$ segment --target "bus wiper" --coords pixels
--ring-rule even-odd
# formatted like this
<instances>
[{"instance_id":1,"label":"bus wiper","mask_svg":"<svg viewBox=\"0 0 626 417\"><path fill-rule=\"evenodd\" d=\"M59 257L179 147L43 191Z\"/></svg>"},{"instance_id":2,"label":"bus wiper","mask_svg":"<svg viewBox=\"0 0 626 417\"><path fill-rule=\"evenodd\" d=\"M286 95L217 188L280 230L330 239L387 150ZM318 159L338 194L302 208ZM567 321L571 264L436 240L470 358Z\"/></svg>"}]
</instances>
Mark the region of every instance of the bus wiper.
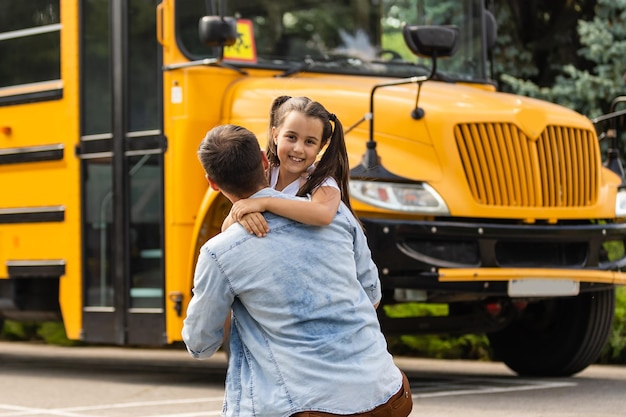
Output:
<instances>
[{"instance_id":1,"label":"bus wiper","mask_svg":"<svg viewBox=\"0 0 626 417\"><path fill-rule=\"evenodd\" d=\"M206 58L199 60L191 61L166 65L162 67L162 71L168 71L177 69L193 67L198 66L216 66L231 69L238 72L243 75L248 75L247 71L230 64L224 62L218 59L214 58Z\"/></svg>"},{"instance_id":2,"label":"bus wiper","mask_svg":"<svg viewBox=\"0 0 626 417\"><path fill-rule=\"evenodd\" d=\"M275 76L277 78L289 77L289 76L305 71L311 67L315 63L312 59L307 57L304 61L296 64L287 69L282 73Z\"/></svg>"},{"instance_id":3,"label":"bus wiper","mask_svg":"<svg viewBox=\"0 0 626 417\"><path fill-rule=\"evenodd\" d=\"M282 73L274 77L286 77L305 71L314 66L318 65L322 66L329 65L346 64L352 67L357 67L363 65L364 63L360 58L343 55L325 55L314 59L308 56L301 62L289 68Z\"/></svg>"}]
</instances>

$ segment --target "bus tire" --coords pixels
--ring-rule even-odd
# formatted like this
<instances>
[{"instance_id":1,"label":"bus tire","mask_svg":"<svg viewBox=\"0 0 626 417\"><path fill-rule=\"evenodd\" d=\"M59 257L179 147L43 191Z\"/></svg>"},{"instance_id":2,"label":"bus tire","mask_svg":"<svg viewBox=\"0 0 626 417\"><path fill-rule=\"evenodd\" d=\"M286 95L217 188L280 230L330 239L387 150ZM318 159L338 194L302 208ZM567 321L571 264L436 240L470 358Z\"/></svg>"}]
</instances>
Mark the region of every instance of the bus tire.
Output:
<instances>
[{"instance_id":1,"label":"bus tire","mask_svg":"<svg viewBox=\"0 0 626 417\"><path fill-rule=\"evenodd\" d=\"M575 297L549 299L529 304L521 316L504 329L487 335L496 360L501 360L512 370L521 376L540 376L555 377L570 376L581 371L597 360L611 332L615 306L615 288L582 293Z\"/></svg>"}]
</instances>

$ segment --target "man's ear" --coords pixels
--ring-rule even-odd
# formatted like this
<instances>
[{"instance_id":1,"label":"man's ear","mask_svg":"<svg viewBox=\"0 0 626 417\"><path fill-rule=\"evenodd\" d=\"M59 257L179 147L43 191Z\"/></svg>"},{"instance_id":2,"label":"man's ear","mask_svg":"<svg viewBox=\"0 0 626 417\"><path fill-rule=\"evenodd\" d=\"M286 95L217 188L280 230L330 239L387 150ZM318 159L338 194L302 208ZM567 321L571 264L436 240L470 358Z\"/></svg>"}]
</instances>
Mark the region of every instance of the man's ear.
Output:
<instances>
[{"instance_id":1,"label":"man's ear","mask_svg":"<svg viewBox=\"0 0 626 417\"><path fill-rule=\"evenodd\" d=\"M270 164L266 154L263 150L261 150L262 160L262 162L264 170L266 170L269 168Z\"/></svg>"},{"instance_id":2,"label":"man's ear","mask_svg":"<svg viewBox=\"0 0 626 417\"><path fill-rule=\"evenodd\" d=\"M209 183L210 187L215 191L220 191L219 186L207 175L209 174L205 174L205 177Z\"/></svg>"}]
</instances>

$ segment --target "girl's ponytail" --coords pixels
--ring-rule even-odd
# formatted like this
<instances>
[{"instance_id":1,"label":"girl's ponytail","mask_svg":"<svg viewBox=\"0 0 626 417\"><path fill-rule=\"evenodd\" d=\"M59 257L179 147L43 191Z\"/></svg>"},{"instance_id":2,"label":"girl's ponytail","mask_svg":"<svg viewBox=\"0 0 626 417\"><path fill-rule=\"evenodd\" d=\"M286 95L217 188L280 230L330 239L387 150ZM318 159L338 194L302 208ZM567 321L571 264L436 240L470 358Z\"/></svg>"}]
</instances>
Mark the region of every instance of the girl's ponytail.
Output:
<instances>
[{"instance_id":1,"label":"girl's ponytail","mask_svg":"<svg viewBox=\"0 0 626 417\"><path fill-rule=\"evenodd\" d=\"M352 210L349 197L349 164L344 134L342 125L339 119L332 113L328 113L328 119L334 123L329 143L322 157L316 167L314 174L319 172L319 177L312 181L314 187L319 186L324 179L331 176L336 180L340 189L342 201Z\"/></svg>"}]
</instances>

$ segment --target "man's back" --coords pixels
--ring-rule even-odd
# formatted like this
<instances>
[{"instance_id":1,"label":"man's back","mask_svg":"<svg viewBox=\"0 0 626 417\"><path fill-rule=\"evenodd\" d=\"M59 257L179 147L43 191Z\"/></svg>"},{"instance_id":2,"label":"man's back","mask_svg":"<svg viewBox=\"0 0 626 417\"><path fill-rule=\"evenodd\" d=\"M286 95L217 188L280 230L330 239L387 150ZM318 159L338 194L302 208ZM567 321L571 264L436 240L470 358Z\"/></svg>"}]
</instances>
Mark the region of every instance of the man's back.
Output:
<instances>
[{"instance_id":1,"label":"man's back","mask_svg":"<svg viewBox=\"0 0 626 417\"><path fill-rule=\"evenodd\" d=\"M340 212L328 227L311 227L269 214L265 215L271 230L265 238L250 236L237 224L207 243L201 251L194 291L209 292L217 310L226 314L232 303L233 325L231 336L231 353L227 382L226 415L285 416L304 410L318 410L341 414L350 414L369 410L384 402L401 388L401 375L387 350L386 342L380 330L374 305L381 298L378 274L360 226L345 207L340 207ZM188 347L198 357L210 356L216 348L217 335L213 334L202 343L193 345L203 337L192 333ZM208 327L215 330L223 317L210 318L205 316L202 320L212 322ZM205 325L186 322L187 330L206 329ZM254 196L279 195L274 191L266 188ZM198 281L199 276L207 277L206 281Z\"/></svg>"}]
</instances>

